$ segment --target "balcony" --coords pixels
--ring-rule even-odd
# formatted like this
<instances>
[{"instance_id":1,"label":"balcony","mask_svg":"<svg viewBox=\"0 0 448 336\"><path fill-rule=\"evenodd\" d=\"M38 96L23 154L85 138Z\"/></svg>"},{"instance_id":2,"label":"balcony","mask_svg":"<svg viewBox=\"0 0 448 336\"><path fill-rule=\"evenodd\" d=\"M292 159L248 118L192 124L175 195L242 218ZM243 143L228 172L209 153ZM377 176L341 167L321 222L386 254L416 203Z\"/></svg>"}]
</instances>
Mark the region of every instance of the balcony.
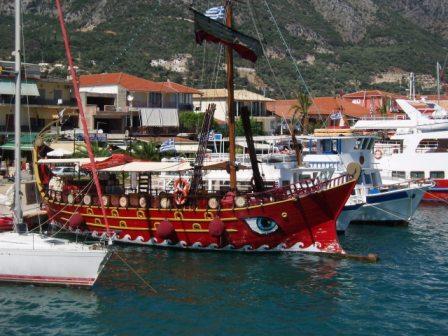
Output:
<instances>
[{"instance_id":1,"label":"balcony","mask_svg":"<svg viewBox=\"0 0 448 336\"><path fill-rule=\"evenodd\" d=\"M34 105L47 106L76 106L76 100L73 98L69 100L55 99L45 99L45 98L29 96L30 97L22 97L21 99L21 103L24 104ZM0 99L0 104L14 104L15 100L14 96L1 96Z\"/></svg>"}]
</instances>

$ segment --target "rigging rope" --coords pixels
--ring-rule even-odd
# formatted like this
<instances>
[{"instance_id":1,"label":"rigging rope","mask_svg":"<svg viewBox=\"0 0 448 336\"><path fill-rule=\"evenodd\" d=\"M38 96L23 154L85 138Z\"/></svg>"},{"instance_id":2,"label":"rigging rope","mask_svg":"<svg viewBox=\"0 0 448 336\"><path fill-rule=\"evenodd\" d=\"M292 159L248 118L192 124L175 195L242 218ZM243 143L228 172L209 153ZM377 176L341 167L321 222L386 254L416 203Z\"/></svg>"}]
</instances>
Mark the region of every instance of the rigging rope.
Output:
<instances>
[{"instance_id":1,"label":"rigging rope","mask_svg":"<svg viewBox=\"0 0 448 336\"><path fill-rule=\"evenodd\" d=\"M297 64L297 62L293 55L289 46L284 37L283 33L282 33L280 28L267 1L265 0L264 1L264 3L276 28L279 35L283 43L288 54L291 59L295 69L299 77L299 85L301 80L307 93L310 97L318 112L319 117L325 128L326 126L326 120L323 119L318 105L315 102L315 98L311 92Z\"/></svg>"}]
</instances>

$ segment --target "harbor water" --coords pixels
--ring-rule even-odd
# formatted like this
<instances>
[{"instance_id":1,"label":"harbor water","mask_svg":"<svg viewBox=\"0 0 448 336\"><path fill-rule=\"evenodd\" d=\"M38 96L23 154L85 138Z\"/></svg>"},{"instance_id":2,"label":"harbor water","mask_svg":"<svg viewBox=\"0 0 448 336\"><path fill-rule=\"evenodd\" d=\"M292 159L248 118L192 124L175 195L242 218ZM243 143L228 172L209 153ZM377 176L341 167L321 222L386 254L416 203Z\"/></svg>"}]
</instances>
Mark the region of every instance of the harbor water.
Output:
<instances>
[{"instance_id":1,"label":"harbor water","mask_svg":"<svg viewBox=\"0 0 448 336\"><path fill-rule=\"evenodd\" d=\"M448 335L448 209L444 204L419 207L413 222L409 227L352 226L341 241L347 251L362 254L373 252L380 254L380 262L373 264L301 254L258 254L190 252L129 246L118 246L119 254L147 281L157 290L157 294L150 291L123 263L116 255L112 257L92 291L72 289L28 286L0 285L0 335L204 335Z\"/></svg>"}]
</instances>

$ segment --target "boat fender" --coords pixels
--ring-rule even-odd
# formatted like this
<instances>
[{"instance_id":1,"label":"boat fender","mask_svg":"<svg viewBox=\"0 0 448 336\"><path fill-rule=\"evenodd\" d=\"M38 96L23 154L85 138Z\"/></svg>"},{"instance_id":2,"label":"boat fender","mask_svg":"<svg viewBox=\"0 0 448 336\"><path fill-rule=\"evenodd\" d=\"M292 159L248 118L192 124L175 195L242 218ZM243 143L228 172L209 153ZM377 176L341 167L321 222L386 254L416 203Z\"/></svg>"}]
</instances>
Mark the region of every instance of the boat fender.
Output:
<instances>
[{"instance_id":1,"label":"boat fender","mask_svg":"<svg viewBox=\"0 0 448 336\"><path fill-rule=\"evenodd\" d=\"M241 196L237 196L236 198L235 196L235 206L238 208L242 208L247 206L247 202L245 197Z\"/></svg>"},{"instance_id":2,"label":"boat fender","mask_svg":"<svg viewBox=\"0 0 448 336\"><path fill-rule=\"evenodd\" d=\"M209 234L213 237L217 238L222 236L225 230L225 226L223 221L218 217L216 217L210 222L209 227Z\"/></svg>"},{"instance_id":3,"label":"boat fender","mask_svg":"<svg viewBox=\"0 0 448 336\"><path fill-rule=\"evenodd\" d=\"M110 203L110 197L105 195L103 195L102 198L103 205L106 207L108 207Z\"/></svg>"},{"instance_id":4,"label":"boat fender","mask_svg":"<svg viewBox=\"0 0 448 336\"><path fill-rule=\"evenodd\" d=\"M210 197L208 201L208 205L210 209L217 209L219 205L219 202L217 198L215 197Z\"/></svg>"},{"instance_id":5,"label":"boat fender","mask_svg":"<svg viewBox=\"0 0 448 336\"><path fill-rule=\"evenodd\" d=\"M143 196L139 198L139 206L142 208L146 208L147 206L147 201L146 197Z\"/></svg>"},{"instance_id":6,"label":"boat fender","mask_svg":"<svg viewBox=\"0 0 448 336\"><path fill-rule=\"evenodd\" d=\"M83 197L83 201L85 205L91 205L92 201L92 197L90 195L86 195Z\"/></svg>"},{"instance_id":7,"label":"boat fender","mask_svg":"<svg viewBox=\"0 0 448 336\"><path fill-rule=\"evenodd\" d=\"M174 227L170 221L166 219L165 218L157 227L157 231L156 229L157 236L163 239L168 239L175 231Z\"/></svg>"},{"instance_id":8,"label":"boat fender","mask_svg":"<svg viewBox=\"0 0 448 336\"><path fill-rule=\"evenodd\" d=\"M128 197L126 196L122 196L121 198L120 196L119 203L120 207L126 208L128 206L129 202Z\"/></svg>"},{"instance_id":9,"label":"boat fender","mask_svg":"<svg viewBox=\"0 0 448 336\"><path fill-rule=\"evenodd\" d=\"M381 159L383 154L381 150L380 149L376 149L378 150L375 150L374 155L375 159Z\"/></svg>"},{"instance_id":10,"label":"boat fender","mask_svg":"<svg viewBox=\"0 0 448 336\"><path fill-rule=\"evenodd\" d=\"M70 229L74 230L81 227L85 225L85 221L83 217L77 212L73 214L69 220L68 226L69 224Z\"/></svg>"},{"instance_id":11,"label":"boat fender","mask_svg":"<svg viewBox=\"0 0 448 336\"><path fill-rule=\"evenodd\" d=\"M68 193L67 200L69 204L74 204L75 198L75 197L71 192L69 195Z\"/></svg>"},{"instance_id":12,"label":"boat fender","mask_svg":"<svg viewBox=\"0 0 448 336\"><path fill-rule=\"evenodd\" d=\"M167 197L162 197L160 200L160 204L161 208L166 209L170 208L171 206L171 202L169 198Z\"/></svg>"}]
</instances>

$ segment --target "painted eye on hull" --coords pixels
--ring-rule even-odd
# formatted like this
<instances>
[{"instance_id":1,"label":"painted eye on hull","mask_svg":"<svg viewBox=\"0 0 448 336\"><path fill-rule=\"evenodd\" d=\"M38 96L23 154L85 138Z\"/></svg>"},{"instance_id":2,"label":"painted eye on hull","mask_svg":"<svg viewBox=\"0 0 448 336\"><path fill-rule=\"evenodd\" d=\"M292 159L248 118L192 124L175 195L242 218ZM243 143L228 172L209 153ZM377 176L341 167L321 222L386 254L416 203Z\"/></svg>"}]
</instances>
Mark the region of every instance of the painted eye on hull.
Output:
<instances>
[{"instance_id":1,"label":"painted eye on hull","mask_svg":"<svg viewBox=\"0 0 448 336\"><path fill-rule=\"evenodd\" d=\"M259 234L263 234L265 235L273 233L273 232L277 231L278 227L277 223L274 221L268 218L262 217L256 217L252 218L246 218L245 220L251 229L253 231Z\"/></svg>"}]
</instances>

